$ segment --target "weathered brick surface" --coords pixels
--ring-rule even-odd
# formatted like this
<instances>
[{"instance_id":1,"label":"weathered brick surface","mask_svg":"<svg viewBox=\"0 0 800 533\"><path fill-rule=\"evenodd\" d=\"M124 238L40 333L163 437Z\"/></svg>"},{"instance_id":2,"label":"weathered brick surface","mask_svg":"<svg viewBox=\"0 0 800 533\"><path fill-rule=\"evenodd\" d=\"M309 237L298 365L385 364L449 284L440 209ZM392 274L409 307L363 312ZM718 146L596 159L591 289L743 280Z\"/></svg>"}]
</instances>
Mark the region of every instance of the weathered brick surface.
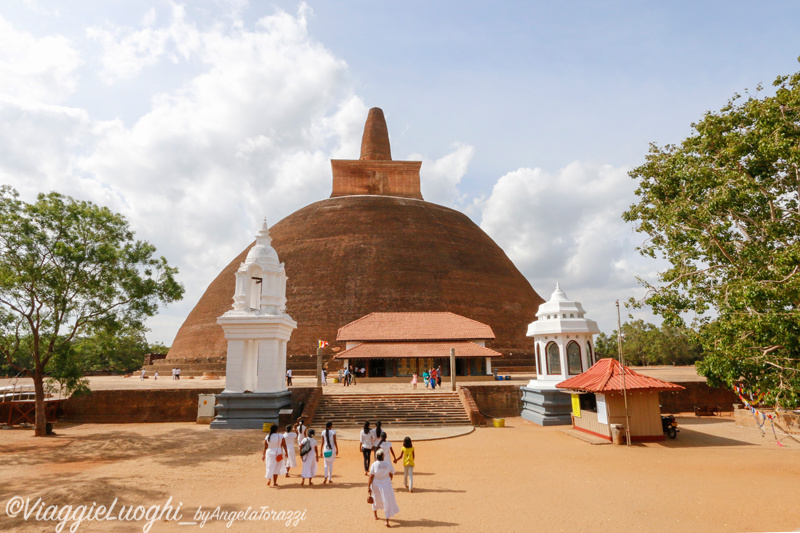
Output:
<instances>
[{"instance_id":1,"label":"weathered brick surface","mask_svg":"<svg viewBox=\"0 0 800 533\"><path fill-rule=\"evenodd\" d=\"M112 390L94 391L89 395L65 400L59 419L66 422L87 423L142 423L165 422L196 422L197 416L199 394L220 394L223 388L211 388L207 389L133 390ZM291 388L292 398L292 406L296 409L301 403L308 404L310 396L315 388Z\"/></svg>"},{"instance_id":2,"label":"weathered brick surface","mask_svg":"<svg viewBox=\"0 0 800 533\"><path fill-rule=\"evenodd\" d=\"M498 245L464 214L445 207L423 201L381 196L350 196L320 201L303 208L275 224L270 230L274 247L287 268L287 311L299 324L287 346L290 355L315 353L318 339L328 340L334 348L337 329L371 312L449 311L491 325L497 339L486 346L505 354L513 351L515 359L532 349L526 333L542 300ZM172 345L167 361L176 358L226 356L226 341L216 319L230 308L234 290L234 272L246 256L249 246L226 267L212 283L185 321Z\"/></svg>"},{"instance_id":3,"label":"weathered brick surface","mask_svg":"<svg viewBox=\"0 0 800 533\"><path fill-rule=\"evenodd\" d=\"M461 386L469 391L477 406L483 414L493 417L505 417L520 416L522 411L522 397L519 385L486 385L484 386Z\"/></svg>"},{"instance_id":4,"label":"weathered brick surface","mask_svg":"<svg viewBox=\"0 0 800 533\"><path fill-rule=\"evenodd\" d=\"M332 160L333 184L331 198L352 195L384 195L422 200L420 181L420 174L421 162L405 161L369 161L347 160Z\"/></svg>"},{"instance_id":5,"label":"weathered brick surface","mask_svg":"<svg viewBox=\"0 0 800 533\"><path fill-rule=\"evenodd\" d=\"M459 398L473 426L485 425L485 420L471 393L470 389L461 386L458 390Z\"/></svg>"},{"instance_id":6,"label":"weathered brick surface","mask_svg":"<svg viewBox=\"0 0 800 533\"><path fill-rule=\"evenodd\" d=\"M694 412L694 406L717 406L723 411L733 411L733 404L739 401L733 390L709 387L705 382L676 382L686 389L678 392L659 392L659 398L663 413Z\"/></svg>"}]
</instances>

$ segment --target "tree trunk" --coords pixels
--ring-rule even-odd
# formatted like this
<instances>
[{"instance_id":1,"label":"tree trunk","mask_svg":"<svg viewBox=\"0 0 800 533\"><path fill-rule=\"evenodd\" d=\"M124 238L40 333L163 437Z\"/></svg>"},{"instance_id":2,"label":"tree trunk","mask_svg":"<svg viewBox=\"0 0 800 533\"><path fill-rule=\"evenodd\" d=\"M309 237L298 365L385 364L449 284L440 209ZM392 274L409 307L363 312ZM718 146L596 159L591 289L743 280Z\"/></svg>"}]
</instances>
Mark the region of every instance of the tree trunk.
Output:
<instances>
[{"instance_id":1,"label":"tree trunk","mask_svg":"<svg viewBox=\"0 0 800 533\"><path fill-rule=\"evenodd\" d=\"M44 384L43 386L44 374L43 369L37 365L33 377L35 392L35 431L34 436L46 436L46 421Z\"/></svg>"}]
</instances>

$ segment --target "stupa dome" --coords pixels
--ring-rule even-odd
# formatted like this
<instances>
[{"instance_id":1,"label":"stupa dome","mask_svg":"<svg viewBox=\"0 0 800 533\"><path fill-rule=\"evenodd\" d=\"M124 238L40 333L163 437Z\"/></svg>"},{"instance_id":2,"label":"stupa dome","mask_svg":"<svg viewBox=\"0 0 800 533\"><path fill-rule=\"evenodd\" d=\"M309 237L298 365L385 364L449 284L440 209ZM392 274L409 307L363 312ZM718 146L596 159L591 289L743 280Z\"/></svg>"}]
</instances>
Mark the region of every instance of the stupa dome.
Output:
<instances>
[{"instance_id":1,"label":"stupa dome","mask_svg":"<svg viewBox=\"0 0 800 533\"><path fill-rule=\"evenodd\" d=\"M332 161L334 180L332 197L306 206L270 227L271 245L284 265L288 279L286 287L286 311L298 324L288 344L288 354L315 354L318 340L327 340L334 348L338 328L372 312L451 312L490 325L497 338L486 346L504 353L533 353L533 341L526 336L528 324L536 319L537 306L543 301L502 250L487 234L461 212L422 200L419 185L419 162L392 161L383 113L375 107L370 113L362 142L362 161ZM224 357L227 345L216 319L231 308L236 270L254 248L252 243L217 276L180 328L167 358Z\"/></svg>"}]
</instances>

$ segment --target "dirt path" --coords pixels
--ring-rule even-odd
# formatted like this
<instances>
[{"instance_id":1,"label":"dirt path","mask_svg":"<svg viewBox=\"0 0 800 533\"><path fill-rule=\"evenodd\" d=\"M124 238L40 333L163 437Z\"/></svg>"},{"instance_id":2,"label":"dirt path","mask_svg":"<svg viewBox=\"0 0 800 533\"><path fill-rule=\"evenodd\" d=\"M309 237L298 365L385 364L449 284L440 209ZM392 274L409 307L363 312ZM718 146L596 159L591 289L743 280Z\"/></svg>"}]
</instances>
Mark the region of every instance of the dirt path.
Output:
<instances>
[{"instance_id":1,"label":"dirt path","mask_svg":"<svg viewBox=\"0 0 800 533\"><path fill-rule=\"evenodd\" d=\"M787 531L800 529L800 444L785 438L783 447L754 430L735 427L731 419L681 419L682 430L677 440L629 447L593 446L565 434L558 428L544 428L515 417L505 429L483 428L457 438L417 443L416 493L396 492L401 511L392 525L404 529L429 528L459 531ZM161 505L171 496L174 507L180 501L181 521L192 521L197 509L231 511L263 508L305 515L295 528L302 531L384 531L383 522L375 522L366 501L366 483L356 442L344 442L335 466L334 485L301 487L298 478L280 479L280 489L266 487L260 454L264 435L254 430L216 431L192 424L83 425L58 429L56 438L34 439L29 430L0 431L0 531L55 531L56 524L8 518L8 502L15 496L41 498L48 505L110 505L116 497L118 506ZM158 520L150 531L257 531L286 529L285 521L240 521L227 525L213 519L202 527ZM143 531L143 522L83 522L77 531ZM403 433L386 428L396 446L402 441ZM395 488L402 487L402 475L394 481Z\"/></svg>"}]
</instances>

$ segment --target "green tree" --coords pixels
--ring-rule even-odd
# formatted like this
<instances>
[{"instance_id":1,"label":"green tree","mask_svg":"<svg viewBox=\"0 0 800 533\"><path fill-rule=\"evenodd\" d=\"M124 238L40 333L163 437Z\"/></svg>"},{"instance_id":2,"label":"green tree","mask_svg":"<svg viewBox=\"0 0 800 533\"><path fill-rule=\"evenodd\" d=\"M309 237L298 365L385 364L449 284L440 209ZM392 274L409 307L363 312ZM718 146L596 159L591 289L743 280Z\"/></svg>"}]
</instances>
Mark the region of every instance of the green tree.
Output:
<instances>
[{"instance_id":1,"label":"green tree","mask_svg":"<svg viewBox=\"0 0 800 533\"><path fill-rule=\"evenodd\" d=\"M100 331L110 334L125 327L143 328L143 320L157 312L158 305L180 299L184 289L176 280L177 269L169 266L164 258L154 258L155 248L147 242L135 240L126 220L121 216L90 202L80 201L53 192L39 195L34 203L23 202L12 188L5 186L0 189L0 350L10 367L33 378L36 396L36 414L35 435L45 435L44 378L55 358L61 368L71 368L72 344L80 335L91 335Z\"/></svg>"},{"instance_id":2,"label":"green tree","mask_svg":"<svg viewBox=\"0 0 800 533\"><path fill-rule=\"evenodd\" d=\"M800 188L800 73L776 78L774 96L763 95L762 87L743 98L736 94L718 113L708 112L693 128L693 133L678 146L652 146L644 164L629 173L637 181L639 201L622 216L649 237L639 250L645 256L665 258L670 265L659 274L657 284L642 283L650 289L644 301L670 325L683 325L683 313L694 313L701 336L705 357L697 366L710 384L731 386L739 381L768 392L768 400L787 407L797 406L800 390Z\"/></svg>"},{"instance_id":3,"label":"green tree","mask_svg":"<svg viewBox=\"0 0 800 533\"><path fill-rule=\"evenodd\" d=\"M146 339L144 330L127 326L116 332L98 331L91 336L79 338L74 342L74 350L81 368L86 372L108 371L121 372L131 372L142 367L145 354L150 352L150 347Z\"/></svg>"}]
</instances>

